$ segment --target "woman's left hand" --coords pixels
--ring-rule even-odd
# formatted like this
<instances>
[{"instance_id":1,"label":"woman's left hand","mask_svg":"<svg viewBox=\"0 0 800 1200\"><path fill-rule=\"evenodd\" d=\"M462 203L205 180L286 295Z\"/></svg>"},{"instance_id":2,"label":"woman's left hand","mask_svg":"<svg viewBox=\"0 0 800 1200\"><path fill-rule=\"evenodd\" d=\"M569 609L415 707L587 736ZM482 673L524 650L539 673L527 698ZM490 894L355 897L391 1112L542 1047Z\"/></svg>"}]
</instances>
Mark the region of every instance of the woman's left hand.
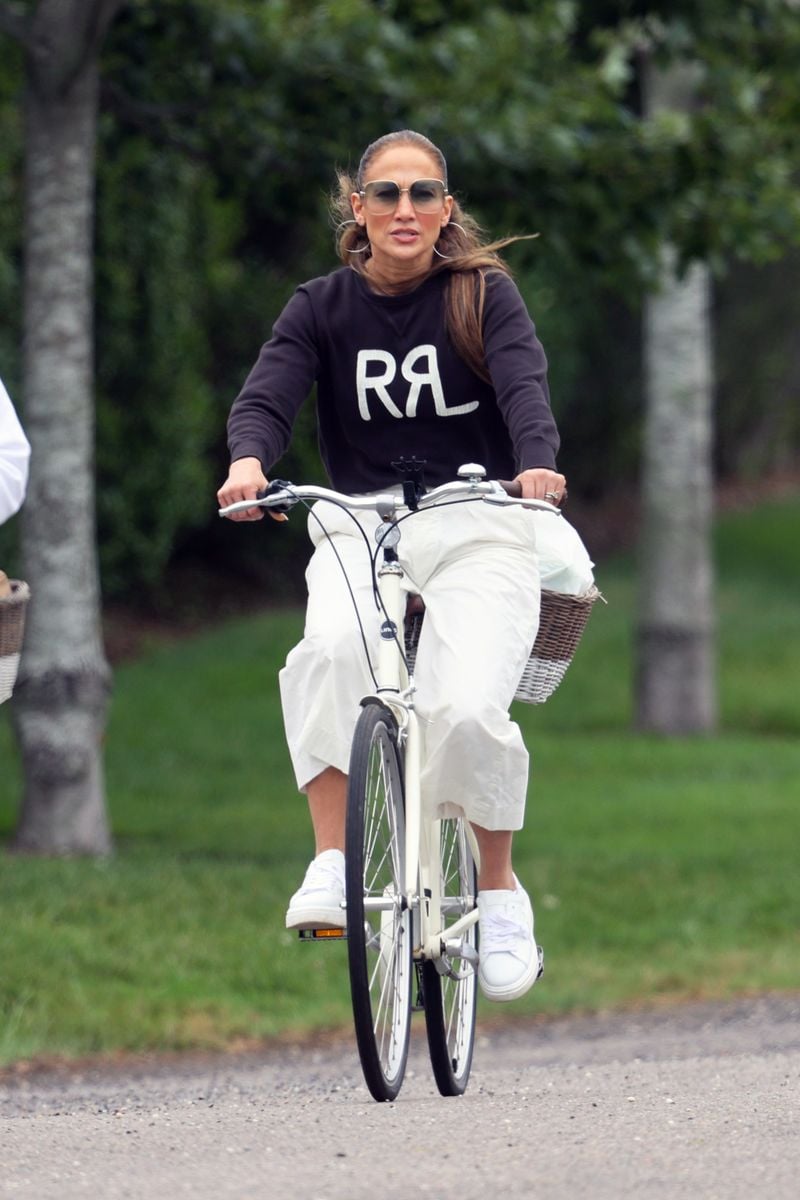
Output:
<instances>
[{"instance_id":1,"label":"woman's left hand","mask_svg":"<svg viewBox=\"0 0 800 1200\"><path fill-rule=\"evenodd\" d=\"M565 476L553 470L545 468L533 468L521 472L516 478L521 485L523 498L545 500L555 505L560 505L566 497L566 481Z\"/></svg>"}]
</instances>

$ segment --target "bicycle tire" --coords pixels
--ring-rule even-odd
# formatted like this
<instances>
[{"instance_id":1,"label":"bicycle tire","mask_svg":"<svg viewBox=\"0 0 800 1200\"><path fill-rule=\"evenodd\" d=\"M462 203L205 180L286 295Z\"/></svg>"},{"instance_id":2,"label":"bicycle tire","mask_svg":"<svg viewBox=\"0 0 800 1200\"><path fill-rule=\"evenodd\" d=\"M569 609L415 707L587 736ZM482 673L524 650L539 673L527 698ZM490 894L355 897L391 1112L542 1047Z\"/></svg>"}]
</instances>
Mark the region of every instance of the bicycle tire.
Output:
<instances>
[{"instance_id":1,"label":"bicycle tire","mask_svg":"<svg viewBox=\"0 0 800 1200\"><path fill-rule=\"evenodd\" d=\"M355 1033L364 1078L373 1097L379 1101L394 1100L402 1084L408 1056L413 981L411 916L403 897L405 846L404 798L397 726L393 715L381 705L369 704L362 710L355 729L350 760L346 829L346 886L349 971ZM378 912L365 909L365 898L393 904Z\"/></svg>"},{"instance_id":2,"label":"bicycle tire","mask_svg":"<svg viewBox=\"0 0 800 1200\"><path fill-rule=\"evenodd\" d=\"M441 972L435 961L427 960L422 964L422 986L429 1054L436 1085L443 1096L463 1095L469 1079L473 1054L477 1005L477 967L461 959L450 965L463 977L455 978ZM442 876L443 919L445 927L475 907L477 900L477 875L462 819L441 821L440 852ZM478 944L478 927L476 923L461 936L476 951Z\"/></svg>"}]
</instances>

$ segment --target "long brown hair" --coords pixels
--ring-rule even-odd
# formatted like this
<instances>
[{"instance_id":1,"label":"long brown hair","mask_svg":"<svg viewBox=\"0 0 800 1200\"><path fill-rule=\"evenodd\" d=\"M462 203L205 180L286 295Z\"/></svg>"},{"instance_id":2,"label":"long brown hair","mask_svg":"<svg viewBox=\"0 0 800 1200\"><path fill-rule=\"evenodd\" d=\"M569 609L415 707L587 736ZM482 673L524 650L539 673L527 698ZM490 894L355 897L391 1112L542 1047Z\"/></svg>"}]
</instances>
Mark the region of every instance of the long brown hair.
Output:
<instances>
[{"instance_id":1,"label":"long brown hair","mask_svg":"<svg viewBox=\"0 0 800 1200\"><path fill-rule=\"evenodd\" d=\"M460 205L454 196L450 222L442 229L436 248L440 257L435 257L429 274L449 271L445 303L446 327L457 353L480 378L490 381L485 359L482 329L487 275L492 272L512 273L497 252L519 238L514 236L487 243L479 225ZM438 164L443 182L447 189L447 162L437 146L423 135L411 130L388 133L370 144L362 156L355 178L344 172L338 172L338 187L331 199L331 209L337 224L336 244L340 260L362 274L366 274L366 261L372 256L366 228L353 221L350 196L363 188L365 174L373 158L390 145L411 145L426 151Z\"/></svg>"}]
</instances>

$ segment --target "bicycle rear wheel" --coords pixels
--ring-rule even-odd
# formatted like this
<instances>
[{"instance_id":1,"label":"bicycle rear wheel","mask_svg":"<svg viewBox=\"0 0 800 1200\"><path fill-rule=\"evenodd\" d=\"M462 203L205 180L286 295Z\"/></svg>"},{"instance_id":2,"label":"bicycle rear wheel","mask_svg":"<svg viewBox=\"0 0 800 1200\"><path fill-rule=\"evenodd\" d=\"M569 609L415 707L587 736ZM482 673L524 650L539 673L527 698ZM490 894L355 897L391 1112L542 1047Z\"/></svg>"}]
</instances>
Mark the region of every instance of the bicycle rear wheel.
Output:
<instances>
[{"instance_id":1,"label":"bicycle rear wheel","mask_svg":"<svg viewBox=\"0 0 800 1200\"><path fill-rule=\"evenodd\" d=\"M426 960L422 965L423 996L429 1052L436 1085L443 1096L461 1095L467 1086L472 1062L477 1004L477 965L463 958L450 959L444 956L438 961ZM463 819L441 821L440 854L442 877L442 913L444 930L462 916L474 909L477 902L477 875ZM476 923L461 935L463 943L477 951L478 927Z\"/></svg>"},{"instance_id":2,"label":"bicycle rear wheel","mask_svg":"<svg viewBox=\"0 0 800 1200\"><path fill-rule=\"evenodd\" d=\"M411 920L403 895L405 845L404 801L396 722L390 712L378 704L368 704L358 718L351 752L346 825L346 886L349 972L356 1038L364 1077L372 1096L379 1101L393 1100L401 1088L408 1055L412 997Z\"/></svg>"}]
</instances>

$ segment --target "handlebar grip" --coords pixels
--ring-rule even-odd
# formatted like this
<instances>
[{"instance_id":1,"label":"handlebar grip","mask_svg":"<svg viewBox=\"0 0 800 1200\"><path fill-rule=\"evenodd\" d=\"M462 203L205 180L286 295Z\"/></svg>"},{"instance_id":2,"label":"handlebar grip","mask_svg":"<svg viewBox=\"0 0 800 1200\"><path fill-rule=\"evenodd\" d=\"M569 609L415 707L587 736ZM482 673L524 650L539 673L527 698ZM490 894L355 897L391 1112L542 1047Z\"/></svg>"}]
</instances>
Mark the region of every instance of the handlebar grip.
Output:
<instances>
[{"instance_id":1,"label":"handlebar grip","mask_svg":"<svg viewBox=\"0 0 800 1200\"><path fill-rule=\"evenodd\" d=\"M522 486L518 480L508 481L498 480L500 485L511 498L522 498ZM565 487L558 499L554 504L554 507L560 508L566 500L568 493Z\"/></svg>"}]
</instances>

